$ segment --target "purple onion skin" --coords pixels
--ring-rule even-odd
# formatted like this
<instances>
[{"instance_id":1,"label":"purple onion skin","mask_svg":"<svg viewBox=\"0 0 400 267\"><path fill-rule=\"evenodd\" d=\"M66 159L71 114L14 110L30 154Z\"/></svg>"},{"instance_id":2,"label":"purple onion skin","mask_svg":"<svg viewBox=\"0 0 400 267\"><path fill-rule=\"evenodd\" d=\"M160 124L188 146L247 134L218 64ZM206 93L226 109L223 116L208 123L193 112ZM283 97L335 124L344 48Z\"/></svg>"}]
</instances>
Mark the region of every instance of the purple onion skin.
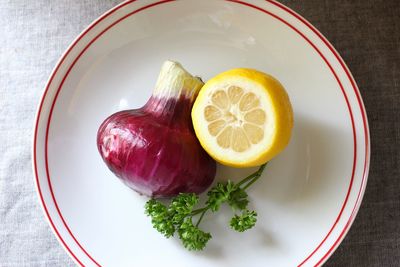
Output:
<instances>
[{"instance_id":1,"label":"purple onion skin","mask_svg":"<svg viewBox=\"0 0 400 267\"><path fill-rule=\"evenodd\" d=\"M201 193L207 189L213 181L216 173L216 163L203 149L195 135L190 116L193 101L182 96L178 99L172 98L160 98L152 96L143 108L128 110L115 113L106 119L99 128L97 136L97 143L98 149L104 161L112 172L128 186L139 193L152 197L171 197L181 193Z\"/></svg>"}]
</instances>

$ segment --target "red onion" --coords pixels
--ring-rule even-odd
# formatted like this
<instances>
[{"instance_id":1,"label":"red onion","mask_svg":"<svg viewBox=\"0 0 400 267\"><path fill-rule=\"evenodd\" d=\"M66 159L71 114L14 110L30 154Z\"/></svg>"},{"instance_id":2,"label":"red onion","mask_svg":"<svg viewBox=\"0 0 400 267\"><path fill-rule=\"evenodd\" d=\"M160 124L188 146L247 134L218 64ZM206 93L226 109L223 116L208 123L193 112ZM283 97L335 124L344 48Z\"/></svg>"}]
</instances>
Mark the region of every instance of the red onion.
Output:
<instances>
[{"instance_id":1,"label":"red onion","mask_svg":"<svg viewBox=\"0 0 400 267\"><path fill-rule=\"evenodd\" d=\"M128 186L141 194L153 197L168 197L176 195L181 192L198 194L207 189L214 179L216 170L216 163L203 149L195 136L190 115L193 103L203 83L200 79L189 74L179 63L168 61L162 67L154 92L143 108L121 111L116 113L107 118L100 126L97 136L97 143L98 149L104 161L112 172Z\"/></svg>"}]
</instances>

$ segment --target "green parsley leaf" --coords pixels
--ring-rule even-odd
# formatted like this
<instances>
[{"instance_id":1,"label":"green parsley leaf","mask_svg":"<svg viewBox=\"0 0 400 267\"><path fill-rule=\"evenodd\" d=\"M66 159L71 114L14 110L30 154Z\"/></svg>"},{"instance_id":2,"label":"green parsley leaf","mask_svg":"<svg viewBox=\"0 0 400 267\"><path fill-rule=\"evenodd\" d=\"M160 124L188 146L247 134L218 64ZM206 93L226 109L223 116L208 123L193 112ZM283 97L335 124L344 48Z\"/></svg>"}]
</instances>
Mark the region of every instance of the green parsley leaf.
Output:
<instances>
[{"instance_id":1,"label":"green parsley leaf","mask_svg":"<svg viewBox=\"0 0 400 267\"><path fill-rule=\"evenodd\" d=\"M243 232L253 227L255 224L257 220L257 213L254 211L245 210L241 215L236 215L231 219L230 224L231 228L239 232Z\"/></svg>"},{"instance_id":2,"label":"green parsley leaf","mask_svg":"<svg viewBox=\"0 0 400 267\"><path fill-rule=\"evenodd\" d=\"M171 203L168 209L168 210L172 217L172 220L174 224L178 224L182 223L183 219L189 215L193 210L194 206L198 203L199 199L199 198L196 194L192 193L180 193L179 195L172 199Z\"/></svg>"},{"instance_id":3,"label":"green parsley leaf","mask_svg":"<svg viewBox=\"0 0 400 267\"><path fill-rule=\"evenodd\" d=\"M239 187L235 187L230 193L228 200L228 204L235 210L236 209L242 210L246 209L247 206L249 202L248 198L248 194L241 188Z\"/></svg>"},{"instance_id":4,"label":"green parsley leaf","mask_svg":"<svg viewBox=\"0 0 400 267\"><path fill-rule=\"evenodd\" d=\"M194 225L191 218L186 218L181 225L178 230L179 237L181 240L184 247L190 251L195 250L203 250L207 243L211 238L211 234L203 231Z\"/></svg>"},{"instance_id":5,"label":"green parsley leaf","mask_svg":"<svg viewBox=\"0 0 400 267\"><path fill-rule=\"evenodd\" d=\"M214 187L207 193L208 197L208 200L206 201L206 205L214 212L219 210L220 206L229 199L231 193L234 189L235 187L233 182L229 180L228 182L224 184L225 183L218 182L215 187Z\"/></svg>"},{"instance_id":6,"label":"green parsley leaf","mask_svg":"<svg viewBox=\"0 0 400 267\"><path fill-rule=\"evenodd\" d=\"M168 211L166 206L159 201L154 199L150 199L145 205L145 214L151 217L151 221L154 228L163 235L168 238L172 236L173 236L174 232L175 232L175 228L171 219L170 220L170 215Z\"/></svg>"}]
</instances>

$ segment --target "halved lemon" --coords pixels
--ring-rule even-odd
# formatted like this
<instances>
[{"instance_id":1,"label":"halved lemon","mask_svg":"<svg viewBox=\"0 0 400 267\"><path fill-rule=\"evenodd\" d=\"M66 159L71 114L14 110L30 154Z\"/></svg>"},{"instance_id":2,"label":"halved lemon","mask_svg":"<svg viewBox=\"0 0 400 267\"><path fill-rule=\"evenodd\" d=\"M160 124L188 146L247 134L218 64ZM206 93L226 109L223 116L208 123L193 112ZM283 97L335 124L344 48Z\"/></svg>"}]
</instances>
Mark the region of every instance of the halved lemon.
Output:
<instances>
[{"instance_id":1,"label":"halved lemon","mask_svg":"<svg viewBox=\"0 0 400 267\"><path fill-rule=\"evenodd\" d=\"M284 149L290 140L293 123L293 113L291 104L287 93L281 84L276 79L269 75L256 70L239 68L227 71L220 74L209 80L200 91L192 110L192 119L195 132L203 148L217 161L225 165L236 167L248 167L260 165L270 160Z\"/></svg>"}]
</instances>

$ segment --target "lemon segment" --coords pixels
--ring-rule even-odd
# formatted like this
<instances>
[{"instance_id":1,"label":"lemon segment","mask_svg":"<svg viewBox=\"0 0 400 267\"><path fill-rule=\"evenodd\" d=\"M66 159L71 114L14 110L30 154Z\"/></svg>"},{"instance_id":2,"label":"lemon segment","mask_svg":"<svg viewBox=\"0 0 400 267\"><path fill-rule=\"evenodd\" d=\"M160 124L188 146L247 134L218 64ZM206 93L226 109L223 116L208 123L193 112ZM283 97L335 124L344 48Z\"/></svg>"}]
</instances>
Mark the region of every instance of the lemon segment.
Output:
<instances>
[{"instance_id":1,"label":"lemon segment","mask_svg":"<svg viewBox=\"0 0 400 267\"><path fill-rule=\"evenodd\" d=\"M252 69L234 69L218 75L207 82L200 91L192 110L192 119L195 132L203 148L217 161L223 164L236 167L248 167L260 165L268 161L282 151L289 142L293 125L293 112L289 98L284 88L276 79L269 75Z\"/></svg>"}]
</instances>

